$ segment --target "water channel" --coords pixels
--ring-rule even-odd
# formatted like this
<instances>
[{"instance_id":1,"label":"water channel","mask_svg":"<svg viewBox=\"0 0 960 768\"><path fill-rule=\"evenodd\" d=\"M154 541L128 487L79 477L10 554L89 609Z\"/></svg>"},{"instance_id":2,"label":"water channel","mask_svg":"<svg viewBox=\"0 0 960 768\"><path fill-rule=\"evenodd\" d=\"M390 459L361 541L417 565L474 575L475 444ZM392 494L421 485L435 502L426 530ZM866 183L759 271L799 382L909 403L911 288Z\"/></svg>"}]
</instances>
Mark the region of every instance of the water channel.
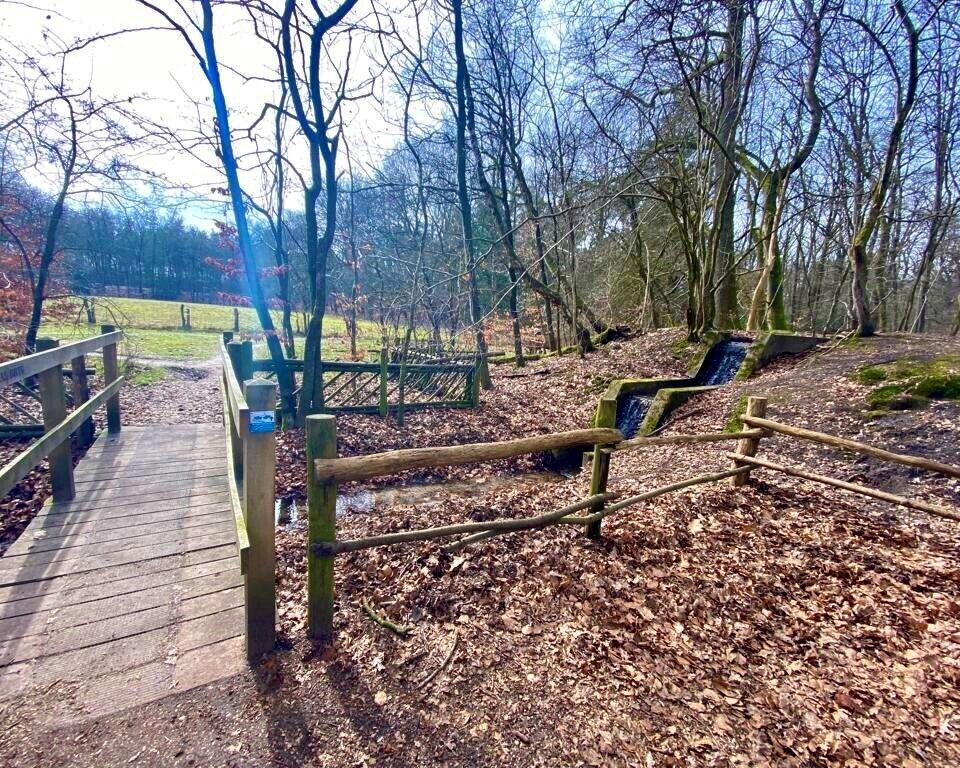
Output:
<instances>
[{"instance_id":1,"label":"water channel","mask_svg":"<svg viewBox=\"0 0 960 768\"><path fill-rule=\"evenodd\" d=\"M709 352L691 386L709 386L726 384L733 379L746 357L752 342L748 340L738 339L728 339L717 344ZM617 411L617 428L628 438L634 437L640 428L656 395L636 393L625 395L619 399Z\"/></svg>"}]
</instances>

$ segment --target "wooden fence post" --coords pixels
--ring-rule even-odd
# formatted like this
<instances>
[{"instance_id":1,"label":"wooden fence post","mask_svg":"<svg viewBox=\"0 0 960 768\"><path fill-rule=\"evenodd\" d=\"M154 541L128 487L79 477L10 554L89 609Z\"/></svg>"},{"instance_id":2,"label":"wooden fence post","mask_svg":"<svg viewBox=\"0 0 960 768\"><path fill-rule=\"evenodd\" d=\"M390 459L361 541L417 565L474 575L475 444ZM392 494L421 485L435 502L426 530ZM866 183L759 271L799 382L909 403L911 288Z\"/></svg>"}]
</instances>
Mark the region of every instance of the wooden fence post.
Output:
<instances>
[{"instance_id":1,"label":"wooden fence post","mask_svg":"<svg viewBox=\"0 0 960 768\"><path fill-rule=\"evenodd\" d=\"M253 364L252 341L230 341L227 345L228 352L236 377L242 383L253 378Z\"/></svg>"},{"instance_id":2,"label":"wooden fence post","mask_svg":"<svg viewBox=\"0 0 960 768\"><path fill-rule=\"evenodd\" d=\"M231 341L226 344L227 351L233 369L233 373L242 388L245 381L252 378L252 351L248 359L247 350L244 346L245 342L237 341ZM242 438L239 433L239 424L234 424L230 434L236 463L236 469L240 479L244 476L245 459Z\"/></svg>"},{"instance_id":3,"label":"wooden fence post","mask_svg":"<svg viewBox=\"0 0 960 768\"><path fill-rule=\"evenodd\" d=\"M47 432L51 430L67 417L67 413L62 366L56 365L41 372L38 377L44 428ZM71 501L75 495L71 449L69 437L49 454L49 462L53 498L55 502ZM38 352L59 347L59 341L42 337L36 341L36 348Z\"/></svg>"},{"instance_id":4,"label":"wooden fence post","mask_svg":"<svg viewBox=\"0 0 960 768\"><path fill-rule=\"evenodd\" d=\"M593 453L590 495L605 493L607 489L611 451L608 447L595 445ZM594 426L616 428L616 422L617 400L604 398L598 403ZM586 537L597 540L601 534L601 521L599 520L587 526L586 531ZM590 509L591 514L603 510L604 502L600 502Z\"/></svg>"},{"instance_id":5,"label":"wooden fence post","mask_svg":"<svg viewBox=\"0 0 960 768\"><path fill-rule=\"evenodd\" d=\"M334 556L316 556L313 551L314 542L336 541L336 508L337 484L330 482L317 482L314 469L314 460L320 458L335 458L337 454L335 416L327 414L309 415L306 420L306 442L308 509L308 633L313 642L327 643L333 640L334 581Z\"/></svg>"},{"instance_id":6,"label":"wooden fence post","mask_svg":"<svg viewBox=\"0 0 960 768\"><path fill-rule=\"evenodd\" d=\"M386 346L380 349L380 373L379 406L379 412L381 417L386 417L388 413L388 365L389 361Z\"/></svg>"},{"instance_id":7,"label":"wooden fence post","mask_svg":"<svg viewBox=\"0 0 960 768\"><path fill-rule=\"evenodd\" d=\"M465 373L465 385L463 397L463 402L467 405L477 406L478 389L475 386L477 365L475 356L473 367Z\"/></svg>"},{"instance_id":8,"label":"wooden fence post","mask_svg":"<svg viewBox=\"0 0 960 768\"><path fill-rule=\"evenodd\" d=\"M275 641L276 592L275 581L275 486L276 452L275 423L276 383L258 379L244 381L244 395L250 410L250 431L243 441L244 464L243 483L243 508L250 544L247 571L244 578L246 615L246 644L248 660L253 661L273 649Z\"/></svg>"},{"instance_id":9,"label":"wooden fence post","mask_svg":"<svg viewBox=\"0 0 960 768\"><path fill-rule=\"evenodd\" d=\"M112 343L104 346L102 352L104 371L104 384L108 385L119 378L117 350L117 343ZM121 427L121 414L119 393L107 400L106 407L108 432L112 434L120 433ZM101 334L113 333L117 329L112 325L101 325Z\"/></svg>"},{"instance_id":10,"label":"wooden fence post","mask_svg":"<svg viewBox=\"0 0 960 768\"><path fill-rule=\"evenodd\" d=\"M239 310L237 307L233 307L233 330L236 334L240 332Z\"/></svg>"},{"instance_id":11,"label":"wooden fence post","mask_svg":"<svg viewBox=\"0 0 960 768\"><path fill-rule=\"evenodd\" d=\"M191 310L188 306L186 309L186 330L192 330L191 315Z\"/></svg>"},{"instance_id":12,"label":"wooden fence post","mask_svg":"<svg viewBox=\"0 0 960 768\"><path fill-rule=\"evenodd\" d=\"M747 400L746 415L762 418L766 415L767 397L748 396ZM751 438L739 438L737 445L737 453L751 457L755 455L761 438ZM730 477L731 482L734 487L741 487L749 481L750 471ZM742 462L734 461L734 466L745 466ZM743 430L751 429L748 425L744 425Z\"/></svg>"},{"instance_id":13,"label":"wooden fence post","mask_svg":"<svg viewBox=\"0 0 960 768\"><path fill-rule=\"evenodd\" d=\"M75 410L89 400L89 387L87 377L85 356L81 355L71 359L71 389L73 397L73 406ZM91 417L83 422L78 432L78 444L82 446L89 446L94 440L94 425Z\"/></svg>"}]
</instances>

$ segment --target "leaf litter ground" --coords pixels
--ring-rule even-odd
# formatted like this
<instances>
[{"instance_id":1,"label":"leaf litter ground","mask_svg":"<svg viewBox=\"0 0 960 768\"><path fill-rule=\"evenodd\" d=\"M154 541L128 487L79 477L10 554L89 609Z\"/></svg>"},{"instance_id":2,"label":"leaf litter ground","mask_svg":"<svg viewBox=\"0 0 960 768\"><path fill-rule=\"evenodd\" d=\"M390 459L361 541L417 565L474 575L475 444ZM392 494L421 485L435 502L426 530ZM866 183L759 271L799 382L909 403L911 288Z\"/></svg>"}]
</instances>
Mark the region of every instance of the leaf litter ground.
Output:
<instances>
[{"instance_id":1,"label":"leaf litter ground","mask_svg":"<svg viewBox=\"0 0 960 768\"><path fill-rule=\"evenodd\" d=\"M955 765L960 763L960 536L955 523L912 513L760 470L749 488L710 485L656 500L607 519L602 540L589 541L567 526L501 537L446 555L434 542L353 553L337 561L337 644L319 652L305 644L304 531L298 527L278 533L281 650L251 674L166 699L144 710L50 732L24 700L5 703L8 728L0 755L8 764L287 765ZM496 369L497 388L477 411L413 414L402 429L374 417L339 419L341 454L512 437L584 426L610 377L680 374L685 364L668 353L678 336L665 331L609 346L593 356L537 362L524 370ZM907 354L940 354L953 341L888 338L776 363L748 382L732 384L687 404L674 414L666 432L722 429L744 393L769 394L772 417L960 464L957 405L947 402L870 421L863 418L865 389L846 375L860 365ZM512 487L486 488L484 477L539 468L536 460L407 475L392 482L479 479L475 495L345 513L339 524L343 538L469 519L525 515L559 507L586 494L587 472L550 485L518 475ZM958 483L780 438L764 441L760 455L905 494L957 505ZM630 493L727 466L723 445L640 450L614 456L610 488ZM287 433L281 439L278 493L294 496L303 487L302 435ZM363 603L412 631L404 639L370 621Z\"/></svg>"}]
</instances>

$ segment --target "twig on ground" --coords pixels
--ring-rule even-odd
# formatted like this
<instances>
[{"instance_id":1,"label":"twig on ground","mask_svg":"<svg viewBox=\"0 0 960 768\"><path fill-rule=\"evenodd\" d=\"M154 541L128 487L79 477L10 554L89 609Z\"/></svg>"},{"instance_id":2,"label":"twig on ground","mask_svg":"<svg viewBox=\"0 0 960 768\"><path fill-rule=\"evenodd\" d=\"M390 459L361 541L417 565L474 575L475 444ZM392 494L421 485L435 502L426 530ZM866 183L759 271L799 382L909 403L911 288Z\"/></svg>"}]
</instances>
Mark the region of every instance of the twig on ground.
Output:
<instances>
[{"instance_id":1,"label":"twig on ground","mask_svg":"<svg viewBox=\"0 0 960 768\"><path fill-rule=\"evenodd\" d=\"M435 679L441 672L445 670L450 663L458 646L459 638L459 631L455 627L451 646L440 666L431 673L422 679L417 683L418 687L425 687Z\"/></svg>"},{"instance_id":2,"label":"twig on ground","mask_svg":"<svg viewBox=\"0 0 960 768\"><path fill-rule=\"evenodd\" d=\"M396 634L401 637L407 637L413 629L407 626L397 624L389 619L386 615L378 613L365 599L362 604L364 611L370 619L380 626Z\"/></svg>"},{"instance_id":3,"label":"twig on ground","mask_svg":"<svg viewBox=\"0 0 960 768\"><path fill-rule=\"evenodd\" d=\"M414 662L427 655L427 650L421 648L398 662L398 666L405 666L410 664Z\"/></svg>"}]
</instances>

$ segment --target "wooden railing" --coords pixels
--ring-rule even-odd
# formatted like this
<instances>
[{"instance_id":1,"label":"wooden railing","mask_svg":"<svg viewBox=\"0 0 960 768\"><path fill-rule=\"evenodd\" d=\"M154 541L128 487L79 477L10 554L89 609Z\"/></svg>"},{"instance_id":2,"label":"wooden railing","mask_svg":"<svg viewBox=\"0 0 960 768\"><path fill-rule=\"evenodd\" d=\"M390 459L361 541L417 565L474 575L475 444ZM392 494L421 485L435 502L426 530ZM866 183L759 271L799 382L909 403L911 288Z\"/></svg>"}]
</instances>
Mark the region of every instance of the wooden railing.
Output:
<instances>
[{"instance_id":1,"label":"wooden railing","mask_svg":"<svg viewBox=\"0 0 960 768\"><path fill-rule=\"evenodd\" d=\"M227 331L223 336L220 346L222 367L221 387L231 506L236 526L236 540L241 571L244 577L246 647L248 659L253 661L273 649L275 641L276 611L275 564L276 556L275 533L275 491L276 447L275 428L276 384L264 379L253 379L252 342L232 342L233 334Z\"/></svg>"},{"instance_id":2,"label":"wooden railing","mask_svg":"<svg viewBox=\"0 0 960 768\"><path fill-rule=\"evenodd\" d=\"M955 478L960 478L960 467L919 456L897 453L862 442L794 426L765 418L766 398L748 397L747 413L743 418L745 432L760 431L762 437L775 433L792 438L809 441L841 450ZM740 441L737 452L726 454L737 466L766 469L793 476L949 519L960 520L960 513L953 509L812 472L801 467L790 466L756 456L760 443L760 437L750 437ZM748 473L743 476L744 482L750 477Z\"/></svg>"},{"instance_id":3,"label":"wooden railing","mask_svg":"<svg viewBox=\"0 0 960 768\"><path fill-rule=\"evenodd\" d=\"M539 436L504 442L401 450L363 456L337 457L335 415L308 416L306 427L308 511L308 632L313 641L328 642L333 638L334 593L334 557L339 554L388 545L452 537L461 537L441 548L449 552L498 535L560 524L583 526L588 537L599 537L603 518L639 503L695 485L730 480L736 488L747 482L754 467L772 469L959 521L960 514L953 510L777 464L754 456L762 439L776 432L960 478L960 468L927 459L894 453L858 442L794 427L765 419L766 398L750 397L742 431L625 439L618 430L603 425L607 420L605 413L598 413L597 428ZM587 497L566 507L525 518L458 523L431 528L401 531L351 540L336 539L336 501L338 484L411 470L469 464L576 446L593 447L591 490ZM731 468L696 476L624 498L607 490L610 461L615 452L667 445L713 443L736 439L738 450L726 454L732 462ZM608 408L601 400L600 410Z\"/></svg>"},{"instance_id":4,"label":"wooden railing","mask_svg":"<svg viewBox=\"0 0 960 768\"><path fill-rule=\"evenodd\" d=\"M379 362L326 361L322 362L323 380L323 413L378 413L385 417L388 413L439 407L450 408L474 407L478 402L476 365L471 363L449 363L435 364L413 363L390 363L387 351L382 349ZM251 371L273 373L276 367L271 360L256 360L251 363ZM285 365L291 372L298 373L304 370L304 360L286 360Z\"/></svg>"},{"instance_id":5,"label":"wooden railing","mask_svg":"<svg viewBox=\"0 0 960 768\"><path fill-rule=\"evenodd\" d=\"M0 497L4 496L46 458L49 462L53 498L55 502L71 501L75 495L70 438L76 432L79 444L86 446L92 443L94 434L92 416L101 406L106 406L108 431L115 434L121 430L121 419L119 393L123 381L118 372L117 346L123 335L113 327L104 325L101 335L63 345L52 339L38 339L36 353L0 364L0 387L13 385L35 377L38 381L43 420L43 434L39 439L0 469ZM91 398L87 378L86 355L102 349L105 388ZM70 363L70 377L74 409L68 413L63 365Z\"/></svg>"}]
</instances>

